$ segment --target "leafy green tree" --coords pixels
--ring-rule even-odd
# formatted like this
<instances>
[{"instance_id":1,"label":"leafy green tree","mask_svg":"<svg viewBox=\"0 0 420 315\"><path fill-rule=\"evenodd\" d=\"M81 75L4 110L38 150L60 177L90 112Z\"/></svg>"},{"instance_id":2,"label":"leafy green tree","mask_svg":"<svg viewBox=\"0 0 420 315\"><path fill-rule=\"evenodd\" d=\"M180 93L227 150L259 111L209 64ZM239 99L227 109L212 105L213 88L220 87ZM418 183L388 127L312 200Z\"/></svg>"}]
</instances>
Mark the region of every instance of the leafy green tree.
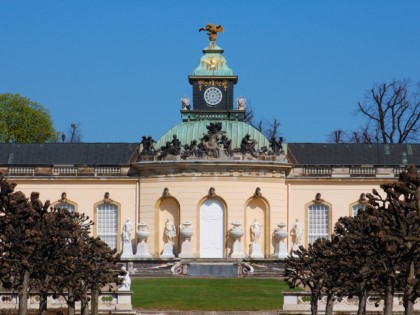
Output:
<instances>
[{"instance_id":1,"label":"leafy green tree","mask_svg":"<svg viewBox=\"0 0 420 315\"><path fill-rule=\"evenodd\" d=\"M35 143L54 142L58 140L58 134L54 129L52 120L47 109L39 103L18 94L0 94L0 142L7 143Z\"/></svg>"}]
</instances>

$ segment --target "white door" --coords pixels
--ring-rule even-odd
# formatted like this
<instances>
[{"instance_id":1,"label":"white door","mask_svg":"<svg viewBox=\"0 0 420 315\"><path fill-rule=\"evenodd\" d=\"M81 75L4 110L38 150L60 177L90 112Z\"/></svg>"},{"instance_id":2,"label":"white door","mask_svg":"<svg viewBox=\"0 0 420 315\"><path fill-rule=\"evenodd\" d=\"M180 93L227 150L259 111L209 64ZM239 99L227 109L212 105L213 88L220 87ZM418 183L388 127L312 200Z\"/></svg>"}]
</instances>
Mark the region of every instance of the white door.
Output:
<instances>
[{"instance_id":1,"label":"white door","mask_svg":"<svg viewBox=\"0 0 420 315\"><path fill-rule=\"evenodd\" d=\"M210 199L204 202L200 208L200 258L224 258L224 207L218 200Z\"/></svg>"}]
</instances>

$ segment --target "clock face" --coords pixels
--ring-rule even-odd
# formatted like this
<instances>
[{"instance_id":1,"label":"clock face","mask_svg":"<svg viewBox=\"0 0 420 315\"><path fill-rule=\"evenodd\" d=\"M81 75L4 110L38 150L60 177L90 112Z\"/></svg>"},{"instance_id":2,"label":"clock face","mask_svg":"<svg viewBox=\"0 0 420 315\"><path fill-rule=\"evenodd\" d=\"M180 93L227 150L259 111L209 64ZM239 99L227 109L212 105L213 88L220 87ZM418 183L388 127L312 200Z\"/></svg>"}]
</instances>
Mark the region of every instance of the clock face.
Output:
<instances>
[{"instance_id":1,"label":"clock face","mask_svg":"<svg viewBox=\"0 0 420 315\"><path fill-rule=\"evenodd\" d=\"M210 87L206 89L204 93L204 98L206 102L209 106L214 106L218 104L222 99L222 93L218 88L214 87Z\"/></svg>"}]
</instances>

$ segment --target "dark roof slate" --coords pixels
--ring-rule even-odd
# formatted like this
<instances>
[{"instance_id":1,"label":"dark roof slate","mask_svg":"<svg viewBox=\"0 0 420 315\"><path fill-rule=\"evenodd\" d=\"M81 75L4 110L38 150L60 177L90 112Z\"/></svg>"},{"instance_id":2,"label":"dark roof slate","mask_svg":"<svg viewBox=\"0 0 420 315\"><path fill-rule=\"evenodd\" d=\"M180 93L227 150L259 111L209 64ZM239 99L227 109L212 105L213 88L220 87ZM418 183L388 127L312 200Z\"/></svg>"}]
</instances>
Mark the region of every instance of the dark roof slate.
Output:
<instances>
[{"instance_id":1,"label":"dark roof slate","mask_svg":"<svg viewBox=\"0 0 420 315\"><path fill-rule=\"evenodd\" d=\"M75 144L65 143L46 143L44 144L0 144L0 165L118 165L129 165L136 160L138 143L79 143ZM390 165L394 166L411 164L420 165L420 144L346 144L302 143L289 143L287 148L289 161L297 165L368 165L385 166Z\"/></svg>"},{"instance_id":2,"label":"dark roof slate","mask_svg":"<svg viewBox=\"0 0 420 315\"><path fill-rule=\"evenodd\" d=\"M136 158L137 143L45 143L43 144L0 144L0 165L127 165Z\"/></svg>"},{"instance_id":3,"label":"dark roof slate","mask_svg":"<svg viewBox=\"0 0 420 315\"><path fill-rule=\"evenodd\" d=\"M290 162L299 165L370 165L383 166L392 165L394 166L411 164L420 165L420 144L353 144L297 143L288 143L288 157Z\"/></svg>"}]
</instances>

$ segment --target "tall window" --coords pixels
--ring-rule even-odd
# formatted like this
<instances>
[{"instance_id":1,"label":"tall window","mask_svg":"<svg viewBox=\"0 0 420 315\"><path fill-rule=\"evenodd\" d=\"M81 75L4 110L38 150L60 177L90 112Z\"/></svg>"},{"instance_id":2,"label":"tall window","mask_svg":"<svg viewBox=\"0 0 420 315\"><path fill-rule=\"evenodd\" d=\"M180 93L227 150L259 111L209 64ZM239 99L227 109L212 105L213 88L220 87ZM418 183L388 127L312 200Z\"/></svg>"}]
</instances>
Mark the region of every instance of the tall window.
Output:
<instances>
[{"instance_id":1,"label":"tall window","mask_svg":"<svg viewBox=\"0 0 420 315\"><path fill-rule=\"evenodd\" d=\"M356 204L352 206L352 215L353 217L357 216L359 210L365 210L366 206L365 204Z\"/></svg>"},{"instance_id":2,"label":"tall window","mask_svg":"<svg viewBox=\"0 0 420 315\"><path fill-rule=\"evenodd\" d=\"M76 206L67 202L65 203L57 203L54 207L58 209L58 208L63 209L65 208L66 209L70 212L75 212L76 208Z\"/></svg>"},{"instance_id":3,"label":"tall window","mask_svg":"<svg viewBox=\"0 0 420 315\"><path fill-rule=\"evenodd\" d=\"M328 238L330 233L329 232L329 206L322 204L313 204L308 207L308 242L313 243L316 239L321 238Z\"/></svg>"},{"instance_id":4,"label":"tall window","mask_svg":"<svg viewBox=\"0 0 420 315\"><path fill-rule=\"evenodd\" d=\"M118 221L118 208L116 205L109 203L103 203L98 206L97 211L97 235L104 241L112 248L117 248Z\"/></svg>"}]
</instances>

